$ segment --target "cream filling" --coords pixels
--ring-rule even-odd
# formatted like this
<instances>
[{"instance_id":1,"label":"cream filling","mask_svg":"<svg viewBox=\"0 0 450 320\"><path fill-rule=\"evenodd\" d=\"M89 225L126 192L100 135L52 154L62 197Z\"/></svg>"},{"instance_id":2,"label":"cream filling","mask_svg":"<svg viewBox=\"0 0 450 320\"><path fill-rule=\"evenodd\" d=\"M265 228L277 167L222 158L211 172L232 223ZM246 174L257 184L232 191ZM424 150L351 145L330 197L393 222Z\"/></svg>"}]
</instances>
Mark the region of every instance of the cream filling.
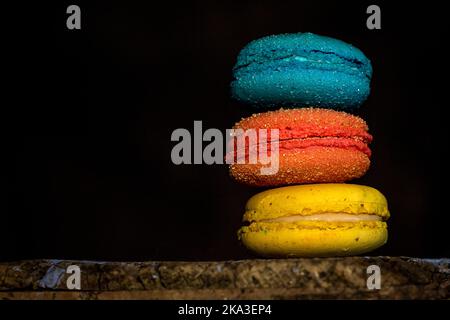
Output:
<instances>
[{"instance_id":1,"label":"cream filling","mask_svg":"<svg viewBox=\"0 0 450 320\"><path fill-rule=\"evenodd\" d=\"M306 215L308 216L300 215L295 215L276 218L270 219L263 219L258 222L286 222L291 223L291 222L314 221L337 222L349 222L372 221L382 221L382 217L372 214L358 214L336 213L321 213L323 214Z\"/></svg>"}]
</instances>

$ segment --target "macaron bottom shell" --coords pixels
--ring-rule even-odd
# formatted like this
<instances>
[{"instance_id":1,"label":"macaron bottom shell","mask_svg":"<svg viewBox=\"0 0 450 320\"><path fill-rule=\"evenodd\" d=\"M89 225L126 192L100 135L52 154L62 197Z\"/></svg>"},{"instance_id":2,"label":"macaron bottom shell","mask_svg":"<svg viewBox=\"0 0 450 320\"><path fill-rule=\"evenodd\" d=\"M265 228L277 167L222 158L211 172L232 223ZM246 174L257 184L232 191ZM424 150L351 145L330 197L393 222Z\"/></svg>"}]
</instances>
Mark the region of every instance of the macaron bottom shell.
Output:
<instances>
[{"instance_id":1,"label":"macaron bottom shell","mask_svg":"<svg viewBox=\"0 0 450 320\"><path fill-rule=\"evenodd\" d=\"M246 163L244 164L234 164L230 166L230 174L236 181L253 186L277 186L293 184L343 182L363 176L370 167L370 161L367 155L357 150L331 147L309 147L309 148L285 151L281 150L277 159L271 161L278 161L278 171L273 174L261 175L261 167L268 167L268 165Z\"/></svg>"},{"instance_id":2,"label":"macaron bottom shell","mask_svg":"<svg viewBox=\"0 0 450 320\"><path fill-rule=\"evenodd\" d=\"M344 73L337 70L319 70L303 69L296 67L292 69L285 68L280 71L276 68L263 72L250 73L240 77L232 82L231 87L233 98L247 104L257 107L280 107L291 108L311 106L341 110L353 110L358 108L368 97L370 90L370 79L364 78L350 74Z\"/></svg>"},{"instance_id":3,"label":"macaron bottom shell","mask_svg":"<svg viewBox=\"0 0 450 320\"><path fill-rule=\"evenodd\" d=\"M346 256L357 255L371 251L381 246L386 243L388 235L386 223L381 221L364 222L321 222L279 223L255 222L249 226L245 226L240 229L238 233L240 239L247 248L261 256L268 257L323 257Z\"/></svg>"}]
</instances>

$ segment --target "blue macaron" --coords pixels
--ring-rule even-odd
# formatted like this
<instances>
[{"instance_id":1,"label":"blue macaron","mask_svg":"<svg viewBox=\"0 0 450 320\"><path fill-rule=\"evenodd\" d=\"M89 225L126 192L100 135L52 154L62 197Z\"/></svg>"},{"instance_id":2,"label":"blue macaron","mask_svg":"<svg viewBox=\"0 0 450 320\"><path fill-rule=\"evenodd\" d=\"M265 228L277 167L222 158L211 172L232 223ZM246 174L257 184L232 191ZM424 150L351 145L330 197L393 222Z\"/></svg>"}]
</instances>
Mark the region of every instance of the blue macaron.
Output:
<instances>
[{"instance_id":1,"label":"blue macaron","mask_svg":"<svg viewBox=\"0 0 450 320\"><path fill-rule=\"evenodd\" d=\"M372 67L370 61L359 49L343 41L310 33L289 34L273 35L255 40L251 42L241 50L233 71L233 80L231 84L232 96L241 102L260 107L302 107L306 106L321 107L345 110L358 108L368 97L370 90L370 83L372 75Z\"/></svg>"}]
</instances>

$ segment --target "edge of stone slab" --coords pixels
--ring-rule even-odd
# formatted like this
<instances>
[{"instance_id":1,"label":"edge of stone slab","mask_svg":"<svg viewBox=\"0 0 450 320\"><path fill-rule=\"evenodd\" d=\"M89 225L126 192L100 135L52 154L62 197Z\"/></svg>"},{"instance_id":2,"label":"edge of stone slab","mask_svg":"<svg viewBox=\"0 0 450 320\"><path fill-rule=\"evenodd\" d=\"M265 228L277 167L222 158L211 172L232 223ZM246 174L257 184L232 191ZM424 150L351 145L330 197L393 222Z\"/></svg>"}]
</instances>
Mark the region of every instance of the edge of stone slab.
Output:
<instances>
[{"instance_id":1,"label":"edge of stone slab","mask_svg":"<svg viewBox=\"0 0 450 320\"><path fill-rule=\"evenodd\" d=\"M33 295L56 299L72 296L77 299L92 298L98 299L117 296L142 299L155 299L159 297L187 299L202 299L209 296L215 299L294 299L335 298L352 299L357 298L410 299L450 299L450 258L424 259L408 257L366 256L364 257L235 260L221 261L171 261L115 262L43 259L0 263L0 298L6 299L21 296ZM367 289L367 266L372 264L379 265L382 271L382 289L375 293ZM68 265L78 265L81 269L81 291L67 291L66 281L70 275L65 272Z\"/></svg>"}]
</instances>

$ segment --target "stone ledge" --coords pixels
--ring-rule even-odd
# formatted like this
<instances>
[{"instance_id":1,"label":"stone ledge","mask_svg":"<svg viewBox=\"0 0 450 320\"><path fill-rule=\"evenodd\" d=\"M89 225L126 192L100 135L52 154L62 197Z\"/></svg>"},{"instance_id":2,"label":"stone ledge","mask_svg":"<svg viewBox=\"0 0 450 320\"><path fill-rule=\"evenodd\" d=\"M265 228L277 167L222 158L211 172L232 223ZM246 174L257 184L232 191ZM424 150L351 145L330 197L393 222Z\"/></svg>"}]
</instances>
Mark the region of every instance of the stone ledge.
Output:
<instances>
[{"instance_id":1,"label":"stone ledge","mask_svg":"<svg viewBox=\"0 0 450 320\"><path fill-rule=\"evenodd\" d=\"M56 260L38 260L0 263L0 299L450 299L450 259L421 259L406 257L348 257L342 258L286 259L262 259L233 261L187 262L154 261L150 262L107 262ZM81 290L68 290L66 284L68 276L65 269L70 265L78 265L81 270ZM381 270L381 290L367 290L367 269L368 265L378 265Z\"/></svg>"}]
</instances>

